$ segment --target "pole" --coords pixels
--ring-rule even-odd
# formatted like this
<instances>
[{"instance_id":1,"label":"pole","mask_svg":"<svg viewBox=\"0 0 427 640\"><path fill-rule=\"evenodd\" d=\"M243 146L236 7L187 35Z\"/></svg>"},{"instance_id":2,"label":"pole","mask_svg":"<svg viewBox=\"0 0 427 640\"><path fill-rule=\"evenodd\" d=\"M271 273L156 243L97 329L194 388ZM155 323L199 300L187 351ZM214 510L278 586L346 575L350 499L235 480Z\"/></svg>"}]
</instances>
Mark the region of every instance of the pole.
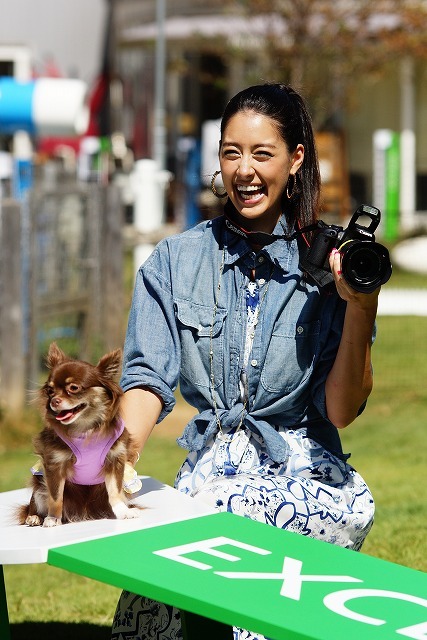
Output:
<instances>
[{"instance_id":1,"label":"pole","mask_svg":"<svg viewBox=\"0 0 427 640\"><path fill-rule=\"evenodd\" d=\"M400 204L401 216L401 228L405 231L411 231L416 225L416 148L415 125L415 100L414 77L414 62L408 56L401 60L400 75L401 107L401 166L400 170L401 174Z\"/></svg>"},{"instance_id":2,"label":"pole","mask_svg":"<svg viewBox=\"0 0 427 640\"><path fill-rule=\"evenodd\" d=\"M385 217L384 238L389 241L394 241L398 238L399 230L399 215L400 211L399 207L400 187L400 135L396 132L391 132L390 145L386 153L386 183L385 206Z\"/></svg>"},{"instance_id":3,"label":"pole","mask_svg":"<svg viewBox=\"0 0 427 640\"><path fill-rule=\"evenodd\" d=\"M165 106L165 78L166 56L165 35L164 28L166 12L166 0L156 0L156 11L157 33L155 56L155 76L154 99L154 128L153 151L153 158L156 160L159 171L165 168Z\"/></svg>"}]
</instances>

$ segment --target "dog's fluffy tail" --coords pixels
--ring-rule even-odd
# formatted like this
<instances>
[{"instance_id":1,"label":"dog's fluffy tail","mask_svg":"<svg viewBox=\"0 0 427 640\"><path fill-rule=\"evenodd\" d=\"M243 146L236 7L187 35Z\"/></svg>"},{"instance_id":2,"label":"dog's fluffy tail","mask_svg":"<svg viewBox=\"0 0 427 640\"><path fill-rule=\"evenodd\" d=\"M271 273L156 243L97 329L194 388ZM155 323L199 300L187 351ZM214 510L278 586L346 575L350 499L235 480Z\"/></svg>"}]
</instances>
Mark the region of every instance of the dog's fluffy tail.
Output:
<instances>
[{"instance_id":1,"label":"dog's fluffy tail","mask_svg":"<svg viewBox=\"0 0 427 640\"><path fill-rule=\"evenodd\" d=\"M27 505L20 505L16 506L13 510L13 514L12 515L14 524L24 525L29 514L29 504L25 504Z\"/></svg>"}]
</instances>

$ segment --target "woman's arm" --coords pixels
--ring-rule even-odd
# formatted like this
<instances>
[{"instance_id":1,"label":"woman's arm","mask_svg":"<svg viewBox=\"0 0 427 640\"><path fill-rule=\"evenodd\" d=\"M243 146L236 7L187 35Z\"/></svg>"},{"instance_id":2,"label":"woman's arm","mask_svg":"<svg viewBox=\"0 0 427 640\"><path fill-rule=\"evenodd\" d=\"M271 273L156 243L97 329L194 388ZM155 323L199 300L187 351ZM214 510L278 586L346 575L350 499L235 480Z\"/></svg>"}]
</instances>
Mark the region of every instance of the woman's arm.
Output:
<instances>
[{"instance_id":1,"label":"woman's arm","mask_svg":"<svg viewBox=\"0 0 427 640\"><path fill-rule=\"evenodd\" d=\"M347 303L344 324L339 348L333 365L326 380L326 405L328 417L337 428L344 428L355 419L361 406L367 399L372 389L373 383L371 360L371 347L373 330L377 311L379 289L369 294L356 292L346 282L341 274L341 257L338 251L334 250L331 255L330 262L331 270L334 275L338 293Z\"/></svg>"},{"instance_id":2,"label":"woman's arm","mask_svg":"<svg viewBox=\"0 0 427 640\"><path fill-rule=\"evenodd\" d=\"M180 346L170 282L167 276L170 272L169 252L166 240L159 243L154 251L137 273L123 352L123 367L120 383L125 392L121 402L121 415L139 451L143 448L156 423L163 419L172 409L175 403L174 393L178 380L180 361Z\"/></svg>"},{"instance_id":3,"label":"woman's arm","mask_svg":"<svg viewBox=\"0 0 427 640\"><path fill-rule=\"evenodd\" d=\"M158 395L148 389L142 388L132 388L124 393L121 404L121 415L127 428L133 439L137 447L138 451L141 451L158 420L163 407L162 401Z\"/></svg>"}]
</instances>

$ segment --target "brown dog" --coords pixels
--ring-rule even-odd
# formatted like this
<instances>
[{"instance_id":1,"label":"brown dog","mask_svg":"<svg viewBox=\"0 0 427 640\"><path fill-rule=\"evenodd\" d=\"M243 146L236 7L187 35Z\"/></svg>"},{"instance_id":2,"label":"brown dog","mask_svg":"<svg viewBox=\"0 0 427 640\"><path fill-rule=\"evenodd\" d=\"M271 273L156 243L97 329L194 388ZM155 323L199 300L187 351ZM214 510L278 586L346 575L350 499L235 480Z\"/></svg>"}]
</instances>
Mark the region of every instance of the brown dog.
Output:
<instances>
[{"instance_id":1,"label":"brown dog","mask_svg":"<svg viewBox=\"0 0 427 640\"><path fill-rule=\"evenodd\" d=\"M83 361L68 358L56 344L51 343L47 357L47 365L50 370L50 375L39 393L45 425L34 441L35 452L41 457L41 470L33 471L32 496L29 504L20 508L19 520L22 525L51 527L68 522L104 518L133 518L141 515L139 509L128 505L123 489L125 466L134 465L138 456L129 434L119 416L119 402L123 392L115 381L121 364L121 350L114 351L102 357L96 366Z\"/></svg>"}]
</instances>

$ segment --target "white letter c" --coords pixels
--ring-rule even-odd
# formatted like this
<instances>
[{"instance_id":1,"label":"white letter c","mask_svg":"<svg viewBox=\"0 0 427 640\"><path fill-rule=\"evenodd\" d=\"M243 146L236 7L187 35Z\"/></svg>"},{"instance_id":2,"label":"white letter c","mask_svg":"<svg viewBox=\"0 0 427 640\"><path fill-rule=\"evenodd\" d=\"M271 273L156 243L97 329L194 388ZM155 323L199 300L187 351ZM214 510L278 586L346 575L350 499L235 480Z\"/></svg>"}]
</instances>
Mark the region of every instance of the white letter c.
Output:
<instances>
[{"instance_id":1,"label":"white letter c","mask_svg":"<svg viewBox=\"0 0 427 640\"><path fill-rule=\"evenodd\" d=\"M412 603L427 608L427 600L416 596L392 591L376 589L349 589L335 592L327 595L323 601L326 607L339 615L364 623L379 626L385 624L387 621L356 613L347 609L346 604L348 600L365 597L381 597L397 599Z\"/></svg>"}]
</instances>

